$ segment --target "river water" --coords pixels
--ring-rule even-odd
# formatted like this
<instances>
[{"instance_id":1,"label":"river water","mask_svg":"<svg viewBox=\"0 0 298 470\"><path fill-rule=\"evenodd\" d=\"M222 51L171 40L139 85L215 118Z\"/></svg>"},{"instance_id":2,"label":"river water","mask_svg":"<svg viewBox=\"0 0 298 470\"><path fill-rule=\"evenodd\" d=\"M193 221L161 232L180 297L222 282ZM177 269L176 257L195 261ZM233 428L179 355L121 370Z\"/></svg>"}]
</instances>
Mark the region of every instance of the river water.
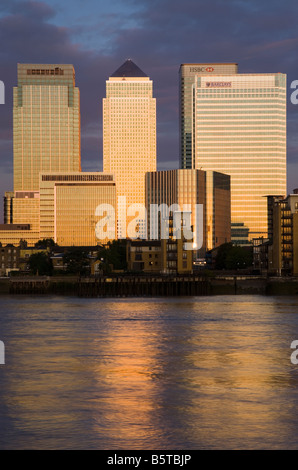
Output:
<instances>
[{"instance_id":1,"label":"river water","mask_svg":"<svg viewBox=\"0 0 298 470\"><path fill-rule=\"evenodd\" d=\"M0 365L0 449L63 449L136 450L263 449L298 449L298 365L291 363L291 342L298 339L298 297L226 296L155 299L84 299L72 297L17 297L1 296L0 301L0 340L5 343L5 365Z\"/></svg>"}]
</instances>

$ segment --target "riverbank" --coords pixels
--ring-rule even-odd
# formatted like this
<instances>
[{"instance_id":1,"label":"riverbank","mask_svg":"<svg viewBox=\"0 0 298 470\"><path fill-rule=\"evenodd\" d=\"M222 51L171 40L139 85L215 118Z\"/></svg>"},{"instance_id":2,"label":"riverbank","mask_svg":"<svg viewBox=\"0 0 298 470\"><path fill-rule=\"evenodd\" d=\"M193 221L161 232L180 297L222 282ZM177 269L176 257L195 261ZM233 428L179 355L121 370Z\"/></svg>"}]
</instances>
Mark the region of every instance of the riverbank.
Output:
<instances>
[{"instance_id":1,"label":"riverbank","mask_svg":"<svg viewBox=\"0 0 298 470\"><path fill-rule=\"evenodd\" d=\"M86 297L151 297L184 296L225 295L298 295L298 278L282 277L275 277L269 278L261 276L219 275L212 277L206 277L197 275L181 276L117 276L80 278L76 276L32 277L16 277L4 279L0 279L0 295L13 295L24 294L33 295L38 294L75 296Z\"/></svg>"}]
</instances>

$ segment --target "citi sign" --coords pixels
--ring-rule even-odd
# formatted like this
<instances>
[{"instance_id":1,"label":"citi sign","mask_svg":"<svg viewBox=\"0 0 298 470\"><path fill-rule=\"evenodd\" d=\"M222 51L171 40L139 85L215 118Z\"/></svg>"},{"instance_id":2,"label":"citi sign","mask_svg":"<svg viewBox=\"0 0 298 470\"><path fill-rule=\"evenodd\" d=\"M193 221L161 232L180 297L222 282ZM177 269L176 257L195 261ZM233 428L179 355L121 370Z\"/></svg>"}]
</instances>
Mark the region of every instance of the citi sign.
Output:
<instances>
[{"instance_id":1,"label":"citi sign","mask_svg":"<svg viewBox=\"0 0 298 470\"><path fill-rule=\"evenodd\" d=\"M206 67L192 67L190 68L190 72L200 73L205 72L209 72L209 73L214 71L214 68L210 66Z\"/></svg>"}]
</instances>

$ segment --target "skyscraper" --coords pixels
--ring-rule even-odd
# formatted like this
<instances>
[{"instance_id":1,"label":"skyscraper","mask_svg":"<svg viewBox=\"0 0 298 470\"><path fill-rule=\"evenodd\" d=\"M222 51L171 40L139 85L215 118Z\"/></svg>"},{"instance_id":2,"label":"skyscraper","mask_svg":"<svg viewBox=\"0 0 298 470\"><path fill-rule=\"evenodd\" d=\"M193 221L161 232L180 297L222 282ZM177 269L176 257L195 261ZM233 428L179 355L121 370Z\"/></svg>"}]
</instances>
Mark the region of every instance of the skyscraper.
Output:
<instances>
[{"instance_id":1,"label":"skyscraper","mask_svg":"<svg viewBox=\"0 0 298 470\"><path fill-rule=\"evenodd\" d=\"M182 115L180 131L181 139L181 166L221 172L231 175L231 209L232 223L242 223L249 228L249 239L267 235L267 200L265 196L272 194L286 194L286 76L282 74L237 74L237 64L227 64L228 71L220 68L225 64L183 64L180 69L181 111Z\"/></svg>"},{"instance_id":2,"label":"skyscraper","mask_svg":"<svg viewBox=\"0 0 298 470\"><path fill-rule=\"evenodd\" d=\"M161 235L161 219L156 220L155 204L160 207L164 204L169 208L175 209L175 205L178 205L182 211L190 212L190 218L192 230L194 234L193 240L194 244L193 251L200 250L199 254L204 257L206 252L224 243L230 242L231 236L231 217L230 176L216 172L186 169L179 169L177 170L171 170L151 172L146 174L146 204L148 216L148 238L151 238L151 227L158 224L158 230L159 238ZM197 217L196 206L202 204L202 218ZM197 239L201 232L201 246Z\"/></svg>"},{"instance_id":3,"label":"skyscraper","mask_svg":"<svg viewBox=\"0 0 298 470\"><path fill-rule=\"evenodd\" d=\"M112 74L106 84L106 96L103 100L103 169L105 173L114 174L116 183L118 200L122 198L118 208L119 220L125 221L124 214L128 206L135 204L145 205L145 172L156 170L156 101L153 97L153 81L135 64L131 60L127 60L123 65ZM118 236L122 238L126 237L127 222L118 222ZM140 231L143 235L145 231L140 217ZM126 204L123 198L126 197Z\"/></svg>"},{"instance_id":4,"label":"skyscraper","mask_svg":"<svg viewBox=\"0 0 298 470\"><path fill-rule=\"evenodd\" d=\"M39 173L50 171L81 171L80 132L80 107L79 90L75 85L75 73L72 65L40 64L18 64L18 86L14 87L13 102L13 131L14 153L14 191L39 191Z\"/></svg>"},{"instance_id":5,"label":"skyscraper","mask_svg":"<svg viewBox=\"0 0 298 470\"><path fill-rule=\"evenodd\" d=\"M179 84L180 88L179 99L180 136L180 167L183 169L190 169L195 168L195 148L194 144L195 130L195 121L194 106L195 100L194 98L195 86L198 76L204 76L212 78L213 75L226 74L236 74L238 71L238 64L234 63L221 64L182 64L179 73Z\"/></svg>"}]
</instances>

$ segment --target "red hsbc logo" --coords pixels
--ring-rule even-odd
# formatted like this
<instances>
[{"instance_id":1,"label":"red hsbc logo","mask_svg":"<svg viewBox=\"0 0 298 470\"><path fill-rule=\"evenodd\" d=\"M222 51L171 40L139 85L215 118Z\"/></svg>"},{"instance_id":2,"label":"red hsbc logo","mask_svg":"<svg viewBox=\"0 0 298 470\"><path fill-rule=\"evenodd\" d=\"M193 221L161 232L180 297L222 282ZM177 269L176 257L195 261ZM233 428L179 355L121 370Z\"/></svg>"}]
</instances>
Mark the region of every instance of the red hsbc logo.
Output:
<instances>
[{"instance_id":1,"label":"red hsbc logo","mask_svg":"<svg viewBox=\"0 0 298 470\"><path fill-rule=\"evenodd\" d=\"M206 72L213 72L214 70L214 68L212 67L207 67L206 70Z\"/></svg>"}]
</instances>

